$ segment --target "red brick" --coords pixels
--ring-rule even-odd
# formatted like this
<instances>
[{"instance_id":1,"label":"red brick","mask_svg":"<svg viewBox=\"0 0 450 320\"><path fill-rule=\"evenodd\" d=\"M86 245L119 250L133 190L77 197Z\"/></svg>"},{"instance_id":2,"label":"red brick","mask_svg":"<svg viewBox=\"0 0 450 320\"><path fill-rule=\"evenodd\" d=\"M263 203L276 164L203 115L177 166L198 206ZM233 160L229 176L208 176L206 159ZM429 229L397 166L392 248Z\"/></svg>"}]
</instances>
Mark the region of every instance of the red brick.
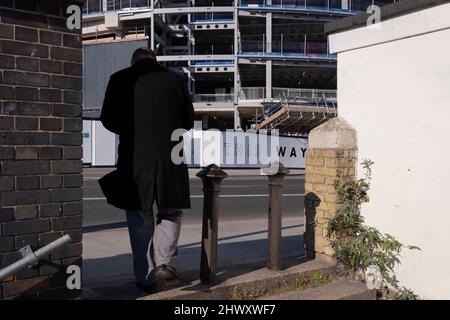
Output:
<instances>
[{"instance_id":1,"label":"red brick","mask_svg":"<svg viewBox=\"0 0 450 320\"><path fill-rule=\"evenodd\" d=\"M14 55L19 55L33 57L47 58L49 55L49 50L48 46L33 43L29 43L13 41L3 41L2 46L2 53Z\"/></svg>"},{"instance_id":2,"label":"red brick","mask_svg":"<svg viewBox=\"0 0 450 320\"><path fill-rule=\"evenodd\" d=\"M0 55L0 69L13 69L15 68L15 64L14 57L9 55Z\"/></svg>"},{"instance_id":3,"label":"red brick","mask_svg":"<svg viewBox=\"0 0 450 320\"><path fill-rule=\"evenodd\" d=\"M0 38L13 39L14 35L14 30L13 26L2 24L0 24Z\"/></svg>"},{"instance_id":4,"label":"red brick","mask_svg":"<svg viewBox=\"0 0 450 320\"><path fill-rule=\"evenodd\" d=\"M3 285L3 295L6 297L10 297L20 295L27 293L33 293L42 290L48 289L50 284L48 277L35 277L37 278L32 278L14 281L15 282L8 282Z\"/></svg>"},{"instance_id":5,"label":"red brick","mask_svg":"<svg viewBox=\"0 0 450 320\"><path fill-rule=\"evenodd\" d=\"M61 90L57 89L47 89L41 88L39 91L39 97L41 101L57 102L61 102L62 98L62 94Z\"/></svg>"},{"instance_id":6,"label":"red brick","mask_svg":"<svg viewBox=\"0 0 450 320\"><path fill-rule=\"evenodd\" d=\"M24 57L17 57L16 60L16 67L18 70L31 71L39 71L39 59Z\"/></svg>"},{"instance_id":7,"label":"red brick","mask_svg":"<svg viewBox=\"0 0 450 320\"><path fill-rule=\"evenodd\" d=\"M62 128L62 120L57 118L40 118L40 128L41 130L52 131L60 131Z\"/></svg>"},{"instance_id":8,"label":"red brick","mask_svg":"<svg viewBox=\"0 0 450 320\"><path fill-rule=\"evenodd\" d=\"M45 29L48 25L48 21L47 17L43 15L25 12L14 10L6 9L2 9L2 22L4 23L18 25L26 26Z\"/></svg>"},{"instance_id":9,"label":"red brick","mask_svg":"<svg viewBox=\"0 0 450 320\"><path fill-rule=\"evenodd\" d=\"M43 30L40 30L40 34L39 32L40 38L40 42L44 44L57 45L61 45L62 40L61 33Z\"/></svg>"},{"instance_id":10,"label":"red brick","mask_svg":"<svg viewBox=\"0 0 450 320\"><path fill-rule=\"evenodd\" d=\"M77 34L64 34L63 39L63 45L67 47L71 47L80 49L81 47L81 36Z\"/></svg>"},{"instance_id":11,"label":"red brick","mask_svg":"<svg viewBox=\"0 0 450 320\"><path fill-rule=\"evenodd\" d=\"M16 219L20 220L23 219L29 219L36 218L38 214L38 208L36 205L33 205L29 206L20 206L16 207L15 214Z\"/></svg>"},{"instance_id":12,"label":"red brick","mask_svg":"<svg viewBox=\"0 0 450 320\"><path fill-rule=\"evenodd\" d=\"M62 69L62 63L58 61L46 60L41 60L40 63L40 69L42 72L51 73L57 73L55 74L61 73Z\"/></svg>"},{"instance_id":13,"label":"red brick","mask_svg":"<svg viewBox=\"0 0 450 320\"><path fill-rule=\"evenodd\" d=\"M82 61L82 51L78 49L74 49L61 47L51 47L50 51L50 55L51 59L59 60L63 61L80 62Z\"/></svg>"},{"instance_id":14,"label":"red brick","mask_svg":"<svg viewBox=\"0 0 450 320\"><path fill-rule=\"evenodd\" d=\"M30 42L38 42L38 33L37 29L32 28L28 28L17 26L15 26L15 40L18 40Z\"/></svg>"},{"instance_id":15,"label":"red brick","mask_svg":"<svg viewBox=\"0 0 450 320\"><path fill-rule=\"evenodd\" d=\"M39 98L39 96L37 88L23 87L15 87L15 96L17 100L38 100Z\"/></svg>"},{"instance_id":16,"label":"red brick","mask_svg":"<svg viewBox=\"0 0 450 320\"><path fill-rule=\"evenodd\" d=\"M0 98L3 99L13 99L14 97L14 91L12 87L10 86L4 86L0 85Z\"/></svg>"},{"instance_id":17,"label":"red brick","mask_svg":"<svg viewBox=\"0 0 450 320\"><path fill-rule=\"evenodd\" d=\"M16 117L15 120L15 128L18 130L36 130L38 129L39 119L35 117Z\"/></svg>"},{"instance_id":18,"label":"red brick","mask_svg":"<svg viewBox=\"0 0 450 320\"><path fill-rule=\"evenodd\" d=\"M31 86L48 87L50 82L50 77L45 74L25 72L9 71L4 71L3 76L3 81L5 84L22 85Z\"/></svg>"},{"instance_id":19,"label":"red brick","mask_svg":"<svg viewBox=\"0 0 450 320\"><path fill-rule=\"evenodd\" d=\"M67 75L81 76L82 74L82 64L80 63L76 63L64 62L64 66L63 64L64 70L64 74Z\"/></svg>"}]
</instances>

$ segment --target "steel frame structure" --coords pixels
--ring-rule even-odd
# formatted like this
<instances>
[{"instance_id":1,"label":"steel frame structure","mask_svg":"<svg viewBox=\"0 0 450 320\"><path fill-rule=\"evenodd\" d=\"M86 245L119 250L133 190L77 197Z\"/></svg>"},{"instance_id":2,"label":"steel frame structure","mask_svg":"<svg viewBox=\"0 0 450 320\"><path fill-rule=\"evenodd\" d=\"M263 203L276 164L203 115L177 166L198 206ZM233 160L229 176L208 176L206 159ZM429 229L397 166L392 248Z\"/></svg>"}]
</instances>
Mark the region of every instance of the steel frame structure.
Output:
<instances>
[{"instance_id":1,"label":"steel frame structure","mask_svg":"<svg viewBox=\"0 0 450 320\"><path fill-rule=\"evenodd\" d=\"M277 82L284 76L282 67L294 73L297 67L320 75L322 68L336 70L336 57L328 53L326 36L308 30L317 30L326 22L360 12L352 9L353 0L216 0L217 6L210 0L87 0L83 17L87 24L83 31L84 38L112 33L123 37L126 24L140 22L145 24L143 29L149 40L149 45L157 54L157 60L186 74L189 90L193 94L207 95L209 111L214 107L213 95L221 96L220 106L224 107L223 95L232 95L232 102L227 98L228 110L233 113L233 128L238 130L242 125L240 110L242 106L241 90L246 79L259 72L260 78L252 81L259 81L265 89L260 102L280 101L280 97L272 96L273 87L280 86ZM214 77L230 79L228 92L200 92L195 89L202 84L206 91L212 87L207 85ZM329 73L313 89L329 89L336 81L335 75ZM99 2L100 12L89 12L89 1ZM308 41L309 34L314 34L320 41ZM358 0L368 6L375 2L372 0ZM212 41L210 53L208 46L199 42ZM293 35L295 39L290 42L283 37ZM200 104L196 111L201 109L202 99L193 99ZM297 25L305 31L295 32ZM274 69L278 78L274 79ZM107 21L113 21L109 27ZM245 40L248 38L259 40Z\"/></svg>"}]
</instances>

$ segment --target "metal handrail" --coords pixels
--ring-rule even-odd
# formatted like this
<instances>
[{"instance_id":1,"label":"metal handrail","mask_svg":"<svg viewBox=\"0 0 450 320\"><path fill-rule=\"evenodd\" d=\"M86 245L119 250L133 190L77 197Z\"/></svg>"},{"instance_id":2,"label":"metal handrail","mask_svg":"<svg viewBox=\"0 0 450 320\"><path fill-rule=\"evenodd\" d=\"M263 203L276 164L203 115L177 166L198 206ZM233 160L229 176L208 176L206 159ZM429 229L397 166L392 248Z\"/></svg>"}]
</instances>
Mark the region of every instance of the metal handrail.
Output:
<instances>
[{"instance_id":1,"label":"metal handrail","mask_svg":"<svg viewBox=\"0 0 450 320\"><path fill-rule=\"evenodd\" d=\"M268 117L272 115L279 110L284 107L289 107L289 104L308 104L312 105L316 107L318 113L323 112L324 114L330 112L329 102L331 102L334 110L336 110L336 106L334 103L333 99L336 95L336 90L304 89L277 88L273 88L282 91L277 94L279 97L279 101L274 101L274 104L268 107L263 108L263 111L256 115L250 122L255 124L260 122ZM294 96L292 98L292 92L288 92L291 90L299 94L301 98ZM332 99L326 97L327 94L333 94ZM320 111L322 106L325 110Z\"/></svg>"},{"instance_id":2,"label":"metal handrail","mask_svg":"<svg viewBox=\"0 0 450 320\"><path fill-rule=\"evenodd\" d=\"M303 100L314 99L317 97L322 97L322 94L324 94L330 99L335 99L337 94L337 90L319 89L312 89L294 88L272 87L273 96L278 97L284 97L288 100L295 103L297 99L298 100ZM252 100L259 100L265 98L265 87L243 87L240 91L239 98L243 99Z\"/></svg>"},{"instance_id":3,"label":"metal handrail","mask_svg":"<svg viewBox=\"0 0 450 320\"><path fill-rule=\"evenodd\" d=\"M70 236L67 234L62 237L33 252L29 245L20 249L19 251L22 255L23 258L4 268L0 270L0 281L14 274L19 272L24 269L35 265L42 259L47 256L58 248L63 246L72 240Z\"/></svg>"},{"instance_id":4,"label":"metal handrail","mask_svg":"<svg viewBox=\"0 0 450 320\"><path fill-rule=\"evenodd\" d=\"M196 94L195 96L194 94L193 102L233 102L234 98L234 94Z\"/></svg>"}]
</instances>

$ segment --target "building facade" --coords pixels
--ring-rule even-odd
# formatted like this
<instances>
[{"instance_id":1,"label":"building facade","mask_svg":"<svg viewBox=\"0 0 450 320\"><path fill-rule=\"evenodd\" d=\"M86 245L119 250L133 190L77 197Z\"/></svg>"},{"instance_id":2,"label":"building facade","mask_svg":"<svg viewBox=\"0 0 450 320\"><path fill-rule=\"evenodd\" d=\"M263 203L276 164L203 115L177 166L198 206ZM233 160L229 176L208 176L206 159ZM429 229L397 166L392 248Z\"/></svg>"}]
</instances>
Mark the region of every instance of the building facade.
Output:
<instances>
[{"instance_id":1,"label":"building facade","mask_svg":"<svg viewBox=\"0 0 450 320\"><path fill-rule=\"evenodd\" d=\"M369 159L373 160L370 201L362 207L362 213L367 224L395 237L403 244L399 265L394 269L401 286L411 289L422 299L450 299L449 281L450 277L450 252L447 245L450 241L450 211L449 207L450 181L450 151L445 137L450 136L448 121L450 98L450 66L448 53L450 49L450 0L420 0L416 1L402 1L381 9L381 27L370 29L360 22L365 21L365 17L331 24L326 28L330 34L330 49L338 55L339 116L356 130L358 147L357 160ZM363 175L361 168L356 168L359 175Z\"/></svg>"}]
</instances>

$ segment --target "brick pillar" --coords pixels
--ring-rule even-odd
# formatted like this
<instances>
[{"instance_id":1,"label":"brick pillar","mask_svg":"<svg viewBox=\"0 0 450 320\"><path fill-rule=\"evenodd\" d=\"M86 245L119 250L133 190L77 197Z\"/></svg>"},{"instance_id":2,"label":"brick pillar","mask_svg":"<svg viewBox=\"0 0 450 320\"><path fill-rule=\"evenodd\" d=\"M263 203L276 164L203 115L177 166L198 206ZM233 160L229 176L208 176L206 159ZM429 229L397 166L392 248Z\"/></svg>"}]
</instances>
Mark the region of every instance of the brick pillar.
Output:
<instances>
[{"instance_id":1,"label":"brick pillar","mask_svg":"<svg viewBox=\"0 0 450 320\"><path fill-rule=\"evenodd\" d=\"M66 289L66 266L74 264L81 266L82 176L82 135L81 107L82 99L82 60L80 36L81 30L68 30L66 26L66 6L73 4L82 4L79 0L56 1L0 0L0 7L0 268L15 262L20 257L17 250L29 244L35 250L66 234L70 234L73 241L34 268L24 270L0 283L0 298L26 297L37 298L66 298L80 296L80 290L70 291Z\"/></svg>"},{"instance_id":2,"label":"brick pillar","mask_svg":"<svg viewBox=\"0 0 450 320\"><path fill-rule=\"evenodd\" d=\"M332 250L329 242L326 236L327 224L328 220L334 216L339 206L334 185L338 172L340 171L347 175L355 175L355 166L357 153L356 144L356 132L342 118L333 118L311 131L309 137L309 145L306 154L305 191L305 235L304 233L306 251L309 256L313 256L317 253L332 256Z\"/></svg>"}]
</instances>

